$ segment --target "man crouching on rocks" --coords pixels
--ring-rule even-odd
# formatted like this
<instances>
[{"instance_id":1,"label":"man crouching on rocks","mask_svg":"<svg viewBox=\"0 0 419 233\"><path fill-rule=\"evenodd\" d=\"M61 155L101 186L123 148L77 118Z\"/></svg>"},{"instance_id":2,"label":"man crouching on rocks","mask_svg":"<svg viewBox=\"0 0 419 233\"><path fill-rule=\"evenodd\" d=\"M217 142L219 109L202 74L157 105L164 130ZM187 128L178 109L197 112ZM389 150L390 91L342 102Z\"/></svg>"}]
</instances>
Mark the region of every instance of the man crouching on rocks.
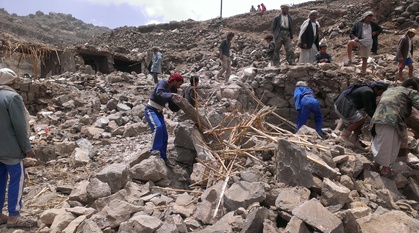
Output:
<instances>
[{"instance_id":1,"label":"man crouching on rocks","mask_svg":"<svg viewBox=\"0 0 419 233\"><path fill-rule=\"evenodd\" d=\"M171 74L168 80L160 80L151 94L150 98L145 108L145 116L153 135L153 142L151 152L160 152L160 157L167 162L167 155L166 155L168 139L168 134L165 123L164 119L163 110L166 104L168 104L169 109L174 112L181 110L172 100L172 98L183 98L181 95L177 94L177 90L183 83L183 77L179 74L175 73Z\"/></svg>"},{"instance_id":2,"label":"man crouching on rocks","mask_svg":"<svg viewBox=\"0 0 419 233\"><path fill-rule=\"evenodd\" d=\"M22 197L24 185L25 173L23 163L23 158L28 157L35 157L30 144L29 136L29 114L24 105L22 98L12 87L17 76L15 72L7 68L2 68L0 71L0 149L0 203L1 209L3 209L6 195L6 188L9 175L10 177L8 188L8 208L9 216L5 215L1 213L0 218L0 224L6 224L7 228L35 227L38 223L34 220L20 216L20 210L22 206Z\"/></svg>"}]
</instances>

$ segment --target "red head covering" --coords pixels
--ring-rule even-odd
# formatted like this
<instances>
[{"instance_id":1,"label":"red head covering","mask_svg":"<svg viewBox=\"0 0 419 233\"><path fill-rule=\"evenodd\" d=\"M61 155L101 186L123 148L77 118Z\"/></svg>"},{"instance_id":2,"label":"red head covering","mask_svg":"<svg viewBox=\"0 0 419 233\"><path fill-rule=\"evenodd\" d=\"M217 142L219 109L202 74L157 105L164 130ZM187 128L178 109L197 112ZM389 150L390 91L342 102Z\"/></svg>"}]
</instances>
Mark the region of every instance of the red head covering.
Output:
<instances>
[{"instance_id":1,"label":"red head covering","mask_svg":"<svg viewBox=\"0 0 419 233\"><path fill-rule=\"evenodd\" d=\"M170 83L173 81L182 81L182 84L184 80L183 78L180 74L176 73L172 73L174 74L171 74L168 80L169 84Z\"/></svg>"}]
</instances>

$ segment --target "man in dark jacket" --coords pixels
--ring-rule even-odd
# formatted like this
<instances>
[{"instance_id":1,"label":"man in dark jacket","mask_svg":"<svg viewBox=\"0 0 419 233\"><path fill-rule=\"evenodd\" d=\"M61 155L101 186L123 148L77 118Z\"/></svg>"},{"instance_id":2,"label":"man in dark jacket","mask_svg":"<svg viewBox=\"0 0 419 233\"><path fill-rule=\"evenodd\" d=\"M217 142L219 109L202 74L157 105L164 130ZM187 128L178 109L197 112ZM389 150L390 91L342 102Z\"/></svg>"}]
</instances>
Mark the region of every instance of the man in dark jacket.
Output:
<instances>
[{"instance_id":1,"label":"man in dark jacket","mask_svg":"<svg viewBox=\"0 0 419 233\"><path fill-rule=\"evenodd\" d=\"M359 135L361 134L362 127L366 120L366 116L359 111L363 109L369 117L372 117L376 108L376 97L381 96L384 91L388 88L388 84L383 82L377 81L378 82L356 84L351 86L339 95L334 102L335 111L338 116L343 119L344 125L346 128L341 132L339 140L347 146L362 149L359 139ZM350 137L353 131L353 138Z\"/></svg>"},{"instance_id":2,"label":"man in dark jacket","mask_svg":"<svg viewBox=\"0 0 419 233\"><path fill-rule=\"evenodd\" d=\"M399 41L398 43L396 59L399 62L398 67L398 79L403 82L403 70L407 65L409 69L409 77L410 79L413 75L413 43L412 39L415 35L416 31L413 27L407 31L407 32Z\"/></svg>"},{"instance_id":3,"label":"man in dark jacket","mask_svg":"<svg viewBox=\"0 0 419 233\"><path fill-rule=\"evenodd\" d=\"M272 28L275 42L275 50L273 58L273 65L278 66L280 65L280 50L283 44L286 51L286 58L289 64L292 65L294 64L294 52L292 44L293 35L292 24L292 18L288 13L289 9L289 5L281 5L281 14L274 19L273 26Z\"/></svg>"},{"instance_id":4,"label":"man in dark jacket","mask_svg":"<svg viewBox=\"0 0 419 233\"><path fill-rule=\"evenodd\" d=\"M229 32L227 35L226 39L223 40L219 47L219 53L220 53L219 57L222 63L222 68L216 76L217 79L221 77L225 71L226 75L225 76L225 82L227 82L231 74L231 57L230 52L231 42L234 36L234 32Z\"/></svg>"},{"instance_id":5,"label":"man in dark jacket","mask_svg":"<svg viewBox=\"0 0 419 233\"><path fill-rule=\"evenodd\" d=\"M348 61L344 62L344 66L348 66L352 64L352 51L355 47L359 49L359 54L362 59L362 73L365 73L367 68L367 60L370 55L373 44L373 37L378 35L382 31L381 27L377 32L377 27L372 27L373 12L367 11L362 15L361 20L354 24L350 34L351 41L348 41L347 47Z\"/></svg>"}]
</instances>

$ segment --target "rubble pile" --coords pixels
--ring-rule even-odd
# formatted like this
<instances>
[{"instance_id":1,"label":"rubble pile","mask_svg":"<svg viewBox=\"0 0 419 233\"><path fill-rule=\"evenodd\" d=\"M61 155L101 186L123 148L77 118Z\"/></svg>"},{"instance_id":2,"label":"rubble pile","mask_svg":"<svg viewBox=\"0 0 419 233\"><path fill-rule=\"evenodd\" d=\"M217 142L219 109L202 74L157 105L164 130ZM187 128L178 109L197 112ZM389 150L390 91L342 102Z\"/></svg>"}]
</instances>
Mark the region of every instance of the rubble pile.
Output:
<instances>
[{"instance_id":1,"label":"rubble pile","mask_svg":"<svg viewBox=\"0 0 419 233\"><path fill-rule=\"evenodd\" d=\"M32 120L32 138L37 159L27 160L28 185L24 203L26 213L39 217L39 232L296 232L376 232L395 228L398 222L403 222L406 232L416 232L419 225L417 215L419 196L417 171L411 168L411 164L419 164L417 140L411 135L409 140L411 152L407 158L401 158L394 168L399 174L391 179L383 177L371 169L371 154L340 147L333 129L325 129L326 139L320 139L314 129L303 127L297 135L292 133L294 124L279 114L275 105L266 104L258 98L258 88L251 88L255 80L269 80L292 74L294 67L283 66L281 70L273 68L257 69L251 67L242 69L228 81L202 78L198 91L201 97L198 114L204 117L201 124L196 124L184 113L165 112L170 137L169 155L170 165L149 152L151 134L144 118L143 108L154 85L151 77L143 74L116 72L107 75L90 73L86 66L78 72L52 77L43 81L43 87L52 95L40 98L46 105ZM359 80L341 75L329 80L331 87L322 89L326 96L333 96L333 92ZM313 76L320 75L324 70L310 66L296 66L299 72L314 72ZM238 89L241 97L225 96L226 89ZM245 96L248 103L243 109L235 107ZM291 89L295 85L291 83L284 89Z\"/></svg>"}]
</instances>

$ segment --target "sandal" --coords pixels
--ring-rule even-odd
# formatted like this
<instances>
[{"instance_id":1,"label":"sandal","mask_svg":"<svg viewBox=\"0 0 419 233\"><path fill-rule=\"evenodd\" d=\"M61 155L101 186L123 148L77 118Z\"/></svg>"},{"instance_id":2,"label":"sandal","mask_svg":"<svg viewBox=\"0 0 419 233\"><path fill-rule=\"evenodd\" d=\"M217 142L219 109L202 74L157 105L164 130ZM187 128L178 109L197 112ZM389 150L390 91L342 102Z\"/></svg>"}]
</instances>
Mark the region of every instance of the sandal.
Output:
<instances>
[{"instance_id":1,"label":"sandal","mask_svg":"<svg viewBox=\"0 0 419 233\"><path fill-rule=\"evenodd\" d=\"M3 214L0 214L0 225L6 224L8 220L8 216Z\"/></svg>"},{"instance_id":2,"label":"sandal","mask_svg":"<svg viewBox=\"0 0 419 233\"><path fill-rule=\"evenodd\" d=\"M20 216L16 219L16 221L12 223L9 223L9 221L6 225L7 228L27 228L36 227L37 225L37 221L32 219L27 218Z\"/></svg>"},{"instance_id":3,"label":"sandal","mask_svg":"<svg viewBox=\"0 0 419 233\"><path fill-rule=\"evenodd\" d=\"M396 172L390 169L389 172L385 173L382 173L380 170L380 175L387 178L391 178L395 176L396 176Z\"/></svg>"}]
</instances>

